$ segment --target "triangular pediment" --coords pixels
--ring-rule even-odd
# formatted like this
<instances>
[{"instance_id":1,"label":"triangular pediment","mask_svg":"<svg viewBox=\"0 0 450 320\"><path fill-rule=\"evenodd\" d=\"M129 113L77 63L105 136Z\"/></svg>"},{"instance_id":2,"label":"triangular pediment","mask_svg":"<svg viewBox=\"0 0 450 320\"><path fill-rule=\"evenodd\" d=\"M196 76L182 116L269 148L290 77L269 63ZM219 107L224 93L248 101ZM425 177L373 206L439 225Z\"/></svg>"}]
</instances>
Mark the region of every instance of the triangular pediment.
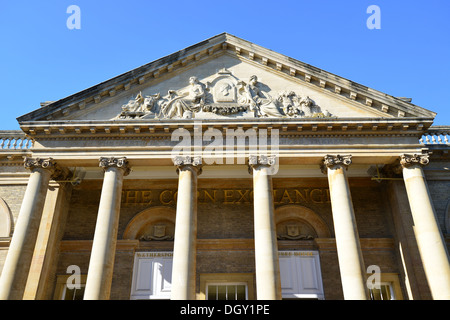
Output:
<instances>
[{"instance_id":1,"label":"triangular pediment","mask_svg":"<svg viewBox=\"0 0 450 320\"><path fill-rule=\"evenodd\" d=\"M143 66L78 93L55 102L47 104L39 109L18 118L21 124L32 121L102 121L107 120L122 121L145 120L152 121L184 119L223 119L286 118L293 119L328 118L434 118L435 113L402 100L363 86L233 36L224 33Z\"/></svg>"}]
</instances>

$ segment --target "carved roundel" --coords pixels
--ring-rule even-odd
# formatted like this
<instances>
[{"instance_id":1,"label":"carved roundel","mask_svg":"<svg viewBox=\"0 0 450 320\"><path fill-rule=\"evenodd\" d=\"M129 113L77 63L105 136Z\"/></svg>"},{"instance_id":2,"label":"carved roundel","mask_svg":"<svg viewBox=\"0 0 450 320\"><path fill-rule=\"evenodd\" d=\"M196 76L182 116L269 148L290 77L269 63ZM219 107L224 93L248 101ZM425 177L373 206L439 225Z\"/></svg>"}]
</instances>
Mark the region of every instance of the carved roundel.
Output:
<instances>
[{"instance_id":1,"label":"carved roundel","mask_svg":"<svg viewBox=\"0 0 450 320\"><path fill-rule=\"evenodd\" d=\"M128 224L124 232L123 237L125 239L135 239L143 241L154 241L173 240L175 227L175 221L176 213L174 209L167 207L154 207L145 210L137 214Z\"/></svg>"}]
</instances>

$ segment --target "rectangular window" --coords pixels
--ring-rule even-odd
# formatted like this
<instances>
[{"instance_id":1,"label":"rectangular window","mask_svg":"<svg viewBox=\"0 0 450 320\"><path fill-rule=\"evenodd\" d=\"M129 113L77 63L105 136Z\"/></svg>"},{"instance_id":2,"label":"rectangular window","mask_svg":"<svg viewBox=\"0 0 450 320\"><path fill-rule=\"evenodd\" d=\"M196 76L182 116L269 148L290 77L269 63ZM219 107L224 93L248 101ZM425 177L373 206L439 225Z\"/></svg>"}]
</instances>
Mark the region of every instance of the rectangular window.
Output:
<instances>
[{"instance_id":1,"label":"rectangular window","mask_svg":"<svg viewBox=\"0 0 450 320\"><path fill-rule=\"evenodd\" d=\"M206 292L207 300L247 300L247 283L214 283L212 284L208 284Z\"/></svg>"},{"instance_id":2,"label":"rectangular window","mask_svg":"<svg viewBox=\"0 0 450 320\"><path fill-rule=\"evenodd\" d=\"M75 288L74 289L70 289L66 286L68 285L64 285L62 296L62 300L83 300L85 290L85 286L86 285L82 284L79 289Z\"/></svg>"},{"instance_id":3,"label":"rectangular window","mask_svg":"<svg viewBox=\"0 0 450 320\"><path fill-rule=\"evenodd\" d=\"M392 284L387 282L384 282L380 283L380 288L376 289L378 288L369 289L369 295L371 300L395 300L395 296Z\"/></svg>"},{"instance_id":4,"label":"rectangular window","mask_svg":"<svg viewBox=\"0 0 450 320\"><path fill-rule=\"evenodd\" d=\"M70 275L57 275L56 284L53 299L58 300L83 300L85 289L86 282L87 278L87 275L80 275L80 288L68 289L67 284L69 283L74 286L74 282L70 279Z\"/></svg>"}]
</instances>

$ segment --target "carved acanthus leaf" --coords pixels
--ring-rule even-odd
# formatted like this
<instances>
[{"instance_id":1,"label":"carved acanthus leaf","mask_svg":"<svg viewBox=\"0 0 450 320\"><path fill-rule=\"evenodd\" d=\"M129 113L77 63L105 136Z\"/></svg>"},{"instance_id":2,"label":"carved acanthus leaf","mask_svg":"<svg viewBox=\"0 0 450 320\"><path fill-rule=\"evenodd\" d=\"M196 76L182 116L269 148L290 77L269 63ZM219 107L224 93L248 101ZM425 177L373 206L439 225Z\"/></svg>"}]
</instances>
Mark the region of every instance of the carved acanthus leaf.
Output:
<instances>
[{"instance_id":1,"label":"carved acanthus leaf","mask_svg":"<svg viewBox=\"0 0 450 320\"><path fill-rule=\"evenodd\" d=\"M330 155L326 155L323 160L321 167L322 172L326 174L327 170L325 169L330 168L331 168L338 165L343 165L341 166L347 167L352 163L352 159L351 161L352 156L350 155L335 155L337 156Z\"/></svg>"},{"instance_id":2,"label":"carved acanthus leaf","mask_svg":"<svg viewBox=\"0 0 450 320\"><path fill-rule=\"evenodd\" d=\"M128 161L126 157L101 157L99 160L99 166L103 168L105 170L110 167L116 167L121 169L124 170L124 175L128 175L131 171Z\"/></svg>"},{"instance_id":3,"label":"carved acanthus leaf","mask_svg":"<svg viewBox=\"0 0 450 320\"><path fill-rule=\"evenodd\" d=\"M400 162L400 163L402 167L408 167L417 164L423 166L428 165L429 161L429 154L425 153L423 154L405 154L401 155Z\"/></svg>"}]
</instances>

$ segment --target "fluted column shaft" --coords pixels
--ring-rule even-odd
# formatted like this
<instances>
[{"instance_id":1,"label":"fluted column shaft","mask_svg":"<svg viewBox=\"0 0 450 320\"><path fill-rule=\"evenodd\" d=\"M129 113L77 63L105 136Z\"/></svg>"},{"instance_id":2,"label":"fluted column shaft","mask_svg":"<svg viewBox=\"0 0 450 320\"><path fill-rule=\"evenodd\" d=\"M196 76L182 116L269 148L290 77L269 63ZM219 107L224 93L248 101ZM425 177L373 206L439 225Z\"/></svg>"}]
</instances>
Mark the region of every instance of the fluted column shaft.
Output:
<instances>
[{"instance_id":1,"label":"fluted column shaft","mask_svg":"<svg viewBox=\"0 0 450 320\"><path fill-rule=\"evenodd\" d=\"M422 167L428 164L429 158L428 154L422 154L418 155L402 155L400 162L402 166L403 176L414 223L415 235L425 272L432 295L433 299L446 300L450 300L450 270L448 254L445 243L436 218L435 211L430 195Z\"/></svg>"},{"instance_id":2,"label":"fluted column shaft","mask_svg":"<svg viewBox=\"0 0 450 320\"><path fill-rule=\"evenodd\" d=\"M274 215L273 192L271 170L271 165L275 165L275 158L263 156L250 156L249 161L249 171L253 174L254 206L254 228L255 250L255 264L256 278L257 300L277 300L281 299L281 285L277 242Z\"/></svg>"},{"instance_id":3,"label":"fluted column shaft","mask_svg":"<svg viewBox=\"0 0 450 320\"><path fill-rule=\"evenodd\" d=\"M174 159L174 163L177 167L177 171L179 176L176 215L174 241L171 300L195 300L196 268L197 240L197 178L201 171L201 159L189 157L178 157Z\"/></svg>"},{"instance_id":4,"label":"fluted column shaft","mask_svg":"<svg viewBox=\"0 0 450 320\"><path fill-rule=\"evenodd\" d=\"M56 168L56 164L51 158L45 159L35 158L27 158L25 161L25 167L31 171L31 172L14 232L5 262L0 280L0 300L17 300L22 299L35 244L50 179Z\"/></svg>"},{"instance_id":5,"label":"fluted column shaft","mask_svg":"<svg viewBox=\"0 0 450 320\"><path fill-rule=\"evenodd\" d=\"M347 300L366 300L367 296L365 268L359 240L359 235L355 218L351 195L346 172L347 166L351 164L351 156L332 156L328 155L324 157L323 170L326 168L328 177L333 218L338 258L344 297Z\"/></svg>"},{"instance_id":6,"label":"fluted column shaft","mask_svg":"<svg viewBox=\"0 0 450 320\"><path fill-rule=\"evenodd\" d=\"M110 296L114 262L116 247L121 198L121 193L124 175L128 174L130 170L126 158L100 158L100 165L104 170L104 177L97 219L87 277L84 300L107 300Z\"/></svg>"}]
</instances>

